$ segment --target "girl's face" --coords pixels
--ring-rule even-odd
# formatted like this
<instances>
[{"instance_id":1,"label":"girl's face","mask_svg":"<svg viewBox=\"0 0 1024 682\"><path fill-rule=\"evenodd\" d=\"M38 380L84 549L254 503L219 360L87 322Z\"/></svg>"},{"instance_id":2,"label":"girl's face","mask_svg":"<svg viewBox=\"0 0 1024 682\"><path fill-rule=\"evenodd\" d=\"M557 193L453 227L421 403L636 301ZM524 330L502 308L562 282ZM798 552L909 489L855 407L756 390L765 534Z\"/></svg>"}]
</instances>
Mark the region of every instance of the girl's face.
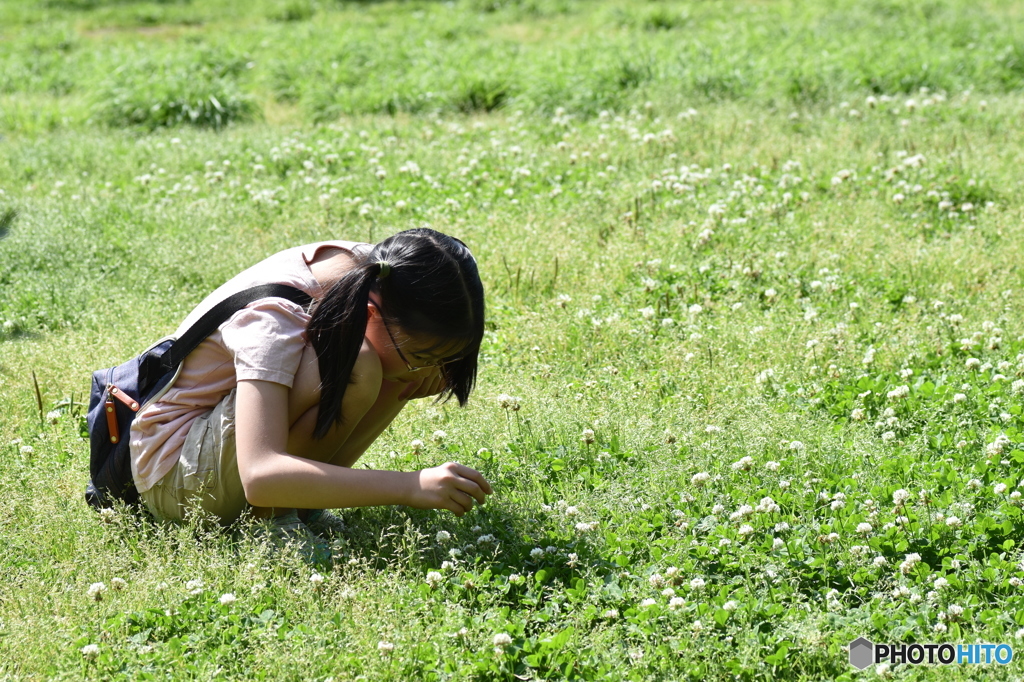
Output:
<instances>
[{"instance_id":1,"label":"girl's face","mask_svg":"<svg viewBox=\"0 0 1024 682\"><path fill-rule=\"evenodd\" d=\"M445 353L445 348L440 348L434 339L421 339L408 335L399 326L387 323L372 299L368 305L368 316L366 334L366 339L374 348L382 364L383 375L385 379L406 382L417 381L423 377L423 373L440 364L449 354Z\"/></svg>"}]
</instances>

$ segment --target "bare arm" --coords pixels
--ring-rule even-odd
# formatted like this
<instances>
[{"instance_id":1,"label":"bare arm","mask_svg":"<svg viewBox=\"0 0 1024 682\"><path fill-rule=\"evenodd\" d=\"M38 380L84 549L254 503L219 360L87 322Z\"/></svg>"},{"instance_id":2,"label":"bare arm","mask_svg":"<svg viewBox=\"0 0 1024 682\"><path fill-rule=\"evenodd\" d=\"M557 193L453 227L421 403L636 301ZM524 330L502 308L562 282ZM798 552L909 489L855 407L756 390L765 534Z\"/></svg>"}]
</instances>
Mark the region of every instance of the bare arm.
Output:
<instances>
[{"instance_id":1,"label":"bare arm","mask_svg":"<svg viewBox=\"0 0 1024 682\"><path fill-rule=\"evenodd\" d=\"M265 381L239 381L236 401L236 437L239 471L247 499L253 506L287 508L333 508L401 504L422 508L444 508L461 515L473 506L474 500L481 503L492 490L486 480L475 470L453 463L417 472L404 472L350 469L292 455L287 450L289 434L288 387ZM354 375L355 381L347 388L342 410L346 418L328 437L344 440L351 428L373 403L380 388L380 368L361 357Z\"/></svg>"}]
</instances>

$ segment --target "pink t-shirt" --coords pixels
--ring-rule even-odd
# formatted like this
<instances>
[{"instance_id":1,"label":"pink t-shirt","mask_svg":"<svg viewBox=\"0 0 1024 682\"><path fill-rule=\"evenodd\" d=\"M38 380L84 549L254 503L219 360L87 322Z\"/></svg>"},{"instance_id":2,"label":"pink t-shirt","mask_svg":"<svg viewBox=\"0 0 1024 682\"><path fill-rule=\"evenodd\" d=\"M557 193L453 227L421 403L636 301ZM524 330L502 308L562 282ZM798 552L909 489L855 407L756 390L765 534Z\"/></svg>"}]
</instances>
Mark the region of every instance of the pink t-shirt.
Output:
<instances>
[{"instance_id":1,"label":"pink t-shirt","mask_svg":"<svg viewBox=\"0 0 1024 682\"><path fill-rule=\"evenodd\" d=\"M149 490L173 468L193 421L213 408L236 386L238 380L265 380L291 387L306 343L306 330L310 317L301 306L278 297L255 301L237 312L187 356L173 385L158 399L144 406L136 416L131 428L130 444L132 471L139 492ZM175 336L180 336L205 312L232 294L260 284L277 283L295 286L317 299L325 293L308 266L322 248L341 248L353 253L368 251L373 245L344 241L312 243L282 251L240 273L209 295L179 326Z\"/></svg>"}]
</instances>

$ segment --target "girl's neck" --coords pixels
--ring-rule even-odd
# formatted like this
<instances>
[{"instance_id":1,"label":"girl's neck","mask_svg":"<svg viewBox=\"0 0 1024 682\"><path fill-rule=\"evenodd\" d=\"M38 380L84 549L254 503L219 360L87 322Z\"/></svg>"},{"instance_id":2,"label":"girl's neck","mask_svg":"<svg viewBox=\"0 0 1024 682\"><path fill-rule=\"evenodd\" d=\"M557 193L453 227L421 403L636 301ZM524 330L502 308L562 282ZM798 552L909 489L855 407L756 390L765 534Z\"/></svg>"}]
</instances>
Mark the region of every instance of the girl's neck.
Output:
<instances>
[{"instance_id":1,"label":"girl's neck","mask_svg":"<svg viewBox=\"0 0 1024 682\"><path fill-rule=\"evenodd\" d=\"M351 254L344 249L336 248L327 248L319 251L313 261L308 264L310 271L321 286L325 290L335 281L341 277L353 267L355 261Z\"/></svg>"}]
</instances>

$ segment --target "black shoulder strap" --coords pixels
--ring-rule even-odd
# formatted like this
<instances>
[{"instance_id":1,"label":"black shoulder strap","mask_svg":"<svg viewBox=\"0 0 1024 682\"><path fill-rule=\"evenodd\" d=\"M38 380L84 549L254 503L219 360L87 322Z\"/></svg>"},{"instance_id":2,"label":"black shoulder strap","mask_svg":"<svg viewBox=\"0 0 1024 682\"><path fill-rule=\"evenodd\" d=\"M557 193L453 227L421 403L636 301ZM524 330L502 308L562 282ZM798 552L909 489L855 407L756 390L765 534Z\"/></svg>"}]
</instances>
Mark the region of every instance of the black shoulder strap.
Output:
<instances>
[{"instance_id":1,"label":"black shoulder strap","mask_svg":"<svg viewBox=\"0 0 1024 682\"><path fill-rule=\"evenodd\" d=\"M147 355L140 366L139 377L140 393L147 393L151 383L168 371L175 369L184 359L191 352L233 314L253 301L270 297L283 298L303 306L307 305L313 300L308 294L292 286L280 284L267 284L257 286L235 293L217 304L207 312L173 343L167 351L159 356Z\"/></svg>"}]
</instances>

